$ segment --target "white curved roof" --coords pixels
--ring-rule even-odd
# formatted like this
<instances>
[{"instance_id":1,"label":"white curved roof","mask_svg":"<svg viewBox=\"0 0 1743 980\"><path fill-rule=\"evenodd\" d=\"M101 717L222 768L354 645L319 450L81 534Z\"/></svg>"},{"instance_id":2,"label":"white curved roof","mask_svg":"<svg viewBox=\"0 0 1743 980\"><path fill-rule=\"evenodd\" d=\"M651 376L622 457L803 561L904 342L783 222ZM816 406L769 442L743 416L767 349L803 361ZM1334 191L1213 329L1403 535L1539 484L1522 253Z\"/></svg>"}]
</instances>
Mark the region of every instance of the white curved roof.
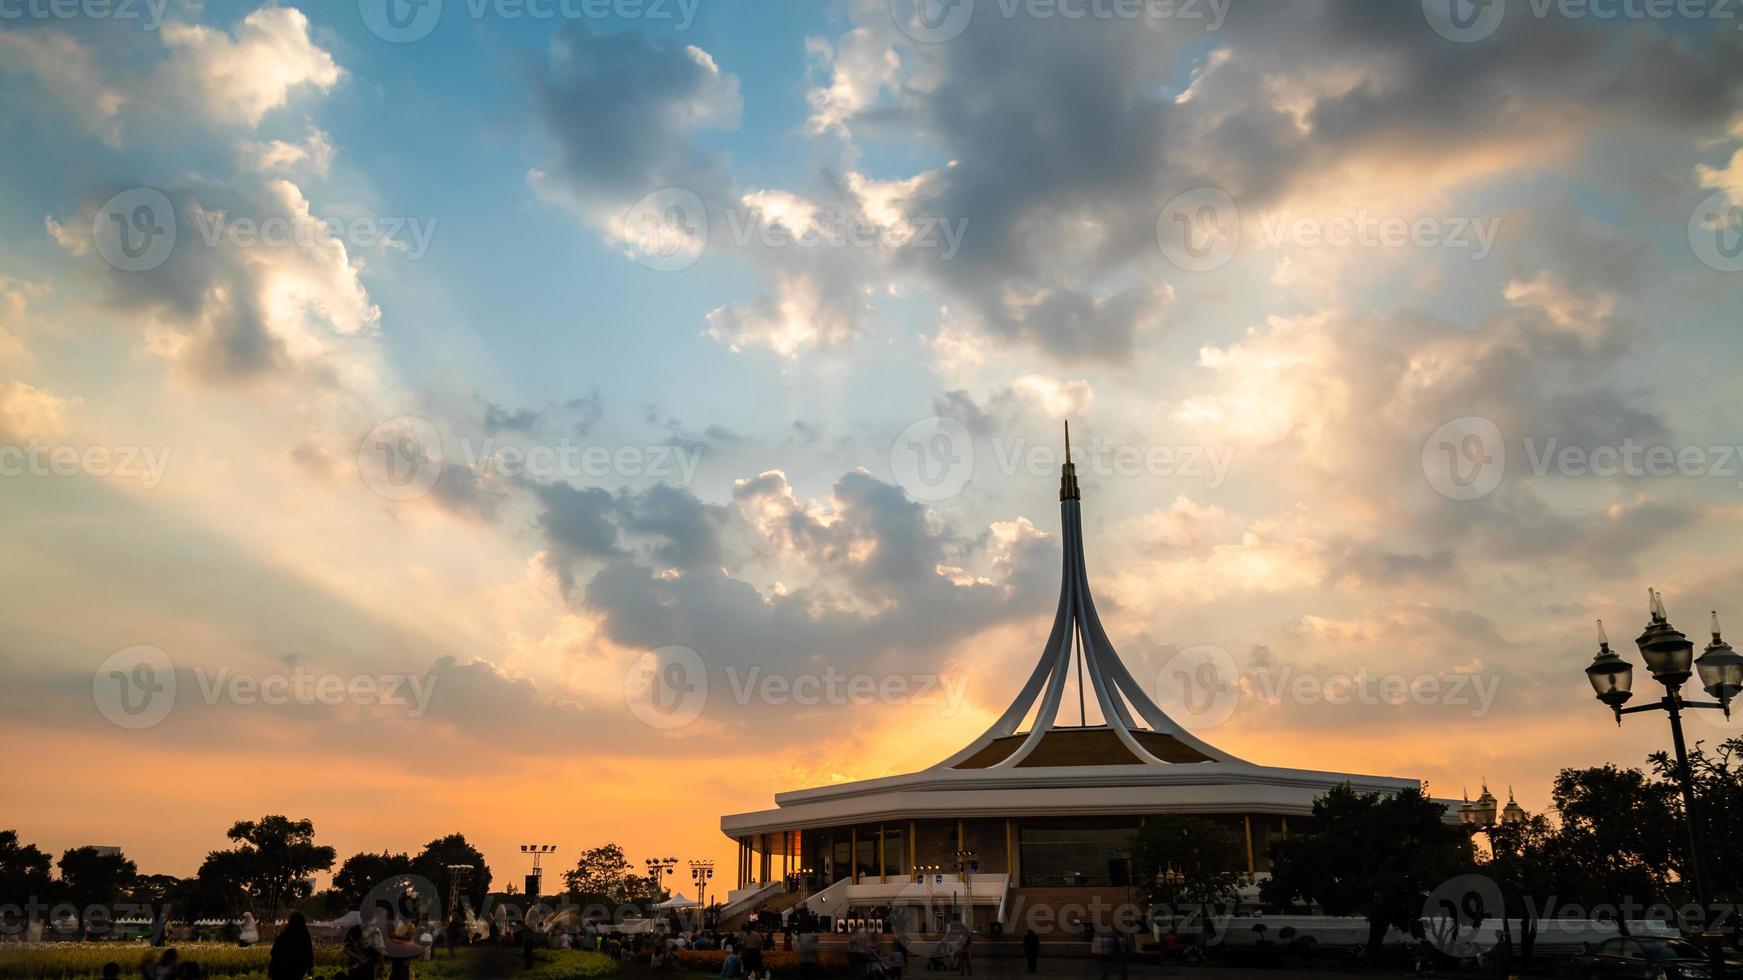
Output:
<instances>
[{"instance_id":1,"label":"white curved roof","mask_svg":"<svg viewBox=\"0 0 1743 980\"><path fill-rule=\"evenodd\" d=\"M722 817L722 830L733 836L890 819L1176 812L1308 814L1315 798L1346 781L1362 792L1393 792L1421 786L1417 780L1264 767L1245 762L1193 736L1156 705L1125 667L1097 615L1089 587L1083 544L1080 497L1067 434L1067 461L1063 466L1060 497L1064 555L1061 593L1055 621L1036 667L1006 711L977 740L938 764L920 772L778 794L775 809ZM1058 717L1074 658L1078 664L1080 702L1092 691L1104 722L1100 726L1059 726ZM1034 719L1026 733L1017 729L1033 711Z\"/></svg>"}]
</instances>

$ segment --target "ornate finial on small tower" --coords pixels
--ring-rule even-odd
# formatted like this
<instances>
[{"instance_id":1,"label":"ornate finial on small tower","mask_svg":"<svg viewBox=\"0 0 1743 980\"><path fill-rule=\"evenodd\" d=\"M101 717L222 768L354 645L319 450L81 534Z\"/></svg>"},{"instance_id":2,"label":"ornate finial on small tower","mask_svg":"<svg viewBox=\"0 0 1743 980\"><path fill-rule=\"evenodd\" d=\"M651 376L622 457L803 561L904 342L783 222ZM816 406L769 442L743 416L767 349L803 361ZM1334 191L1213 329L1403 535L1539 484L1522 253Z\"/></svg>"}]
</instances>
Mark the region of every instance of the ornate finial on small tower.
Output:
<instances>
[{"instance_id":1,"label":"ornate finial on small tower","mask_svg":"<svg viewBox=\"0 0 1743 980\"><path fill-rule=\"evenodd\" d=\"M1062 468L1062 474L1060 496L1061 501L1080 499L1080 493L1075 472L1075 467L1071 460L1069 434L1069 424L1068 419L1065 423L1065 438L1066 460Z\"/></svg>"}]
</instances>

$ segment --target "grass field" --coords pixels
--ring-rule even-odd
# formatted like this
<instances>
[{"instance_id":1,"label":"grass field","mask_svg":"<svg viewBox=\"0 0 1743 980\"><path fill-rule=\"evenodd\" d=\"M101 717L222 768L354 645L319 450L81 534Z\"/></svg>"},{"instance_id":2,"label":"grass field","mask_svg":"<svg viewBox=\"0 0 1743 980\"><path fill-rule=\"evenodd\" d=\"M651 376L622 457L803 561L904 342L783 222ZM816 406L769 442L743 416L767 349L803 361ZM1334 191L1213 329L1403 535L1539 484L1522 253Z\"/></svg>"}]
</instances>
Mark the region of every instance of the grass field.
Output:
<instances>
[{"instance_id":1,"label":"grass field","mask_svg":"<svg viewBox=\"0 0 1743 980\"><path fill-rule=\"evenodd\" d=\"M457 961L440 956L435 960L413 962L415 980L491 980L498 977L523 977L527 980L594 980L617 972L617 963L601 954L571 951L540 950L533 971L522 970L519 951L501 948L466 949ZM157 954L143 943L52 943L37 945L0 945L0 980L88 980L99 977L105 963L119 963L123 980L138 980L143 963ZM230 980L264 980L270 950L264 945L243 949L234 944L194 943L176 945L182 960L198 962L208 977ZM316 978L326 978L337 972L343 961L339 946L316 944Z\"/></svg>"}]
</instances>

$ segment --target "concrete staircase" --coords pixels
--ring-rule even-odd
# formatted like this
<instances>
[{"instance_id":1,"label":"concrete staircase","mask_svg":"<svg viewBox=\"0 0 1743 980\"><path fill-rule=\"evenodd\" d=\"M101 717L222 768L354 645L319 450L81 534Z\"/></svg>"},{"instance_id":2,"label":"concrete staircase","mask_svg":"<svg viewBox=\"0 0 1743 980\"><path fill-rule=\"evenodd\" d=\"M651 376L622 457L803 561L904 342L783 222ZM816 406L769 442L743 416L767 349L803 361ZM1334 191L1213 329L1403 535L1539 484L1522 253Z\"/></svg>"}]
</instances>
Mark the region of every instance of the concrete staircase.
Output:
<instances>
[{"instance_id":1,"label":"concrete staircase","mask_svg":"<svg viewBox=\"0 0 1743 980\"><path fill-rule=\"evenodd\" d=\"M1007 937L1019 938L1032 927L1045 942L1076 941L1083 933L1075 924L1103 929L1120 926L1129 930L1136 921L1143 902L1134 892L1124 887L1032 887L1011 889L1004 917L1004 932Z\"/></svg>"},{"instance_id":2,"label":"concrete staircase","mask_svg":"<svg viewBox=\"0 0 1743 980\"><path fill-rule=\"evenodd\" d=\"M749 906L735 911L721 920L718 927L723 932L741 929L754 914L764 911L784 912L798 904L803 896L798 891L780 891Z\"/></svg>"}]
</instances>

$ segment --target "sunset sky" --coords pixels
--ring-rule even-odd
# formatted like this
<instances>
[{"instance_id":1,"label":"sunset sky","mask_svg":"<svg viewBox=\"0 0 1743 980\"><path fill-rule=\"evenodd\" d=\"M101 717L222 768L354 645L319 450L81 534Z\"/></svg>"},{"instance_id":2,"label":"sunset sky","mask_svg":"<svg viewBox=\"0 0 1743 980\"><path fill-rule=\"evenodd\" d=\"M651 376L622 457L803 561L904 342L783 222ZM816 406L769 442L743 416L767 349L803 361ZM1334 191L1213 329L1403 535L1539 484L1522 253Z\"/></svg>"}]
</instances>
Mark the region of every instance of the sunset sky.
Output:
<instances>
[{"instance_id":1,"label":"sunset sky","mask_svg":"<svg viewBox=\"0 0 1743 980\"><path fill-rule=\"evenodd\" d=\"M893 0L451 1L386 10L386 0L161 0L45 17L46 2L0 0L0 724L7 734L0 825L47 849L116 843L146 871L190 875L235 819L308 816L341 857L465 832L505 882L525 872L518 842L557 842L559 869L594 843L734 865L719 815L771 806L775 792L931 766L973 738L1005 707L1040 652L1058 595L1061 422L1069 418L1083 492L1089 574L1112 639L1136 674L1202 738L1256 763L1423 778L1441 798L1489 786L1538 810L1560 767L1642 762L1669 739L1653 716L1617 728L1583 680L1601 617L1630 655L1656 585L1675 623L1704 645L1709 608L1743 628L1743 321L1743 22L1726 15L1599 19L1517 0L1495 22L1447 20L1448 0L1151 3ZM1743 731L1704 711L1693 738ZM134 701L174 679L172 703ZM1344 678L1387 677L1345 698Z\"/></svg>"}]
</instances>

